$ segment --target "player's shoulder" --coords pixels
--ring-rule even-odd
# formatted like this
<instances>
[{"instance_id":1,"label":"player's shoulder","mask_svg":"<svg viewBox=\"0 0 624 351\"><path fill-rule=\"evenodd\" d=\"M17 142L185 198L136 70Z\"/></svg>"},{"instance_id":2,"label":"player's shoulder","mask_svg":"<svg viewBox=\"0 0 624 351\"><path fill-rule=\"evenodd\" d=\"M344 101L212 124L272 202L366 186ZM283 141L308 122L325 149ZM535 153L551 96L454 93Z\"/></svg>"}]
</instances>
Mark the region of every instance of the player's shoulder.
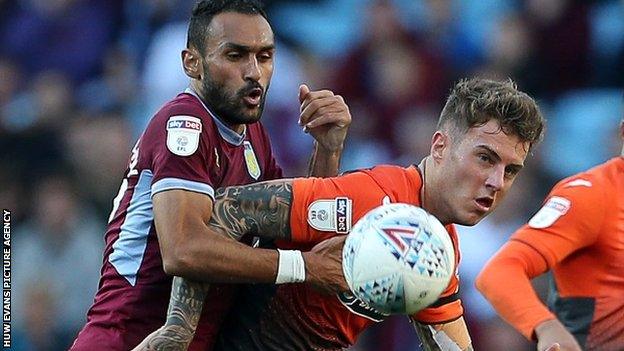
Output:
<instances>
[{"instance_id":1,"label":"player's shoulder","mask_svg":"<svg viewBox=\"0 0 624 351\"><path fill-rule=\"evenodd\" d=\"M146 129L145 136L153 134L158 135L162 134L166 130L175 130L182 129L190 131L196 131L197 133L207 135L203 132L214 129L214 123L211 116L203 104L197 97L190 93L185 91L166 103L157 111L149 122Z\"/></svg>"},{"instance_id":2,"label":"player's shoulder","mask_svg":"<svg viewBox=\"0 0 624 351\"><path fill-rule=\"evenodd\" d=\"M554 186L553 192L585 195L602 194L606 188L611 188L612 183L620 178L623 170L624 172L624 159L620 157L613 159L587 170L563 179Z\"/></svg>"},{"instance_id":3,"label":"player's shoulder","mask_svg":"<svg viewBox=\"0 0 624 351\"><path fill-rule=\"evenodd\" d=\"M389 165L385 164L383 165L378 165L368 169L362 171L366 172L376 176L381 176L399 179L415 177L419 177L419 174L415 166L404 167L395 165Z\"/></svg>"},{"instance_id":4,"label":"player's shoulder","mask_svg":"<svg viewBox=\"0 0 624 351\"><path fill-rule=\"evenodd\" d=\"M419 190L422 185L422 178L418 169L414 166L405 167L393 165L380 165L364 171L388 194L395 200L392 201L402 202L420 205L419 194Z\"/></svg>"},{"instance_id":5,"label":"player's shoulder","mask_svg":"<svg viewBox=\"0 0 624 351\"><path fill-rule=\"evenodd\" d=\"M167 119L172 116L189 116L199 118L202 122L206 119L211 117L202 103L197 97L187 92L184 92L179 94L174 98L163 105L156 113L154 119Z\"/></svg>"}]
</instances>

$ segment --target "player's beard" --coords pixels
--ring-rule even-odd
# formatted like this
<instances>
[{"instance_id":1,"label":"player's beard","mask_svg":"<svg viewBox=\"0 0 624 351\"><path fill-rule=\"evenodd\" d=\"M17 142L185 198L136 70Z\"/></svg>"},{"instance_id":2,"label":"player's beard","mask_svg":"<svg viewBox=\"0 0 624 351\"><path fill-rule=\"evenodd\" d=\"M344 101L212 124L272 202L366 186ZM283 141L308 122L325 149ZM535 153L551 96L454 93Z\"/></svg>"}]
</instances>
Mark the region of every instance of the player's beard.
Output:
<instances>
[{"instance_id":1,"label":"player's beard","mask_svg":"<svg viewBox=\"0 0 624 351\"><path fill-rule=\"evenodd\" d=\"M228 92L225 86L212 80L207 74L202 81L203 93L203 98L211 110L225 123L229 125L250 124L258 121L261 117L264 107L266 95L269 85L264 90L258 82L248 81L246 85L233 94ZM242 98L255 88L262 89L262 94L259 106L254 112L248 111Z\"/></svg>"}]
</instances>

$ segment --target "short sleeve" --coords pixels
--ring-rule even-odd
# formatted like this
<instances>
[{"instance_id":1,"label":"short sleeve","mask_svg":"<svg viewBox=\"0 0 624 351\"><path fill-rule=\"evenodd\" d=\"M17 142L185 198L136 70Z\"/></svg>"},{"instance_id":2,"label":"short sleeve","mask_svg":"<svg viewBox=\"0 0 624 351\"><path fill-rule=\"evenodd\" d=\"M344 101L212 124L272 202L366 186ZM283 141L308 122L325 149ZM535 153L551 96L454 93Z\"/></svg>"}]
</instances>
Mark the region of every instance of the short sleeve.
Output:
<instances>
[{"instance_id":1,"label":"short sleeve","mask_svg":"<svg viewBox=\"0 0 624 351\"><path fill-rule=\"evenodd\" d=\"M210 135L205 129L206 127L200 118L186 115L175 115L164 118L156 118L151 122L143 136L141 143L147 143L151 151L151 169L153 173L152 186L152 196L159 192L168 190L179 189L202 193L214 198L214 181L210 171L211 165L215 164L214 155L208 151L212 149Z\"/></svg>"},{"instance_id":2,"label":"short sleeve","mask_svg":"<svg viewBox=\"0 0 624 351\"><path fill-rule=\"evenodd\" d=\"M579 178L572 178L559 183L549 194L540 210L532 217L528 223L520 229L512 236L511 240L519 241L535 249L542 255L550 268L578 249L588 246L595 242L599 234L605 214L606 195L602 187L596 184L594 180Z\"/></svg>"},{"instance_id":3,"label":"short sleeve","mask_svg":"<svg viewBox=\"0 0 624 351\"><path fill-rule=\"evenodd\" d=\"M293 180L293 203L291 207L291 238L293 243L297 244L312 245L334 236L348 234L353 224L373 208L381 205L387 195L368 174L361 172L356 172L345 175L331 178L301 178Z\"/></svg>"}]
</instances>

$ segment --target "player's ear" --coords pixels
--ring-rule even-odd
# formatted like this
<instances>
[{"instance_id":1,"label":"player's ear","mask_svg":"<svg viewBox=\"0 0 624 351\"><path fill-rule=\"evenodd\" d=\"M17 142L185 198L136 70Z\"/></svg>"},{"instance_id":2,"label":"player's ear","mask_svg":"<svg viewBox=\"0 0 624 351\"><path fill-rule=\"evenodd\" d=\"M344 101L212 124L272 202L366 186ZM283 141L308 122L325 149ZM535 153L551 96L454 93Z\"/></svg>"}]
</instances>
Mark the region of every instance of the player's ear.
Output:
<instances>
[{"instance_id":1,"label":"player's ear","mask_svg":"<svg viewBox=\"0 0 624 351\"><path fill-rule=\"evenodd\" d=\"M192 48L185 48L181 54L184 71L187 76L193 79L201 80L203 73L203 68L200 55L197 49L190 47Z\"/></svg>"},{"instance_id":2,"label":"player's ear","mask_svg":"<svg viewBox=\"0 0 624 351\"><path fill-rule=\"evenodd\" d=\"M443 159L445 151L449 146L450 142L448 134L444 131L438 130L433 134L432 139L431 148L430 152L433 159L437 162L441 161Z\"/></svg>"}]
</instances>

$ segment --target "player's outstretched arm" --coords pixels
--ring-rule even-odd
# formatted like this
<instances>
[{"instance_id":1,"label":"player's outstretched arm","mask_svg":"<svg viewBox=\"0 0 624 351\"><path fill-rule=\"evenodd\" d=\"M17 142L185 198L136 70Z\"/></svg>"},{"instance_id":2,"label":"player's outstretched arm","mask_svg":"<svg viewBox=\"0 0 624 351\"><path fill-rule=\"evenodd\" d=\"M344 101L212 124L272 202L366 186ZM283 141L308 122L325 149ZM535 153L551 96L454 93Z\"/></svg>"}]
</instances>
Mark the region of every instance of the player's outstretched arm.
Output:
<instances>
[{"instance_id":1,"label":"player's outstretched arm","mask_svg":"<svg viewBox=\"0 0 624 351\"><path fill-rule=\"evenodd\" d=\"M245 186L236 186L218 189L215 194L215 201L207 227L209 235L217 235L221 238L239 240L246 234L257 234L261 231L271 237L278 239L290 239L289 217L292 194L290 181L281 180L253 184ZM165 325L151 334L133 350L139 351L174 350L186 350L193 338L201 313L205 298L209 288L209 284L176 276L173 280L170 300ZM254 252L262 252L245 246L245 250L254 250ZM237 249L231 246L232 251Z\"/></svg>"},{"instance_id":2,"label":"player's outstretched arm","mask_svg":"<svg viewBox=\"0 0 624 351\"><path fill-rule=\"evenodd\" d=\"M448 323L432 325L426 325L412 319L410 319L419 337L425 351L472 351L473 349L470 336L465 321L461 316L460 318Z\"/></svg>"},{"instance_id":3,"label":"player's outstretched arm","mask_svg":"<svg viewBox=\"0 0 624 351\"><path fill-rule=\"evenodd\" d=\"M208 225L210 235L216 235L218 240L223 239L231 241L240 239L244 234L254 234L276 239L290 239L290 208L292 197L291 180L279 180L240 186L217 189L212 213ZM175 276L173 281L171 297L165 326L151 334L134 350L186 350L194 335L208 288L209 284ZM346 285L340 269L328 269L323 267L328 265L340 268L341 264L332 258L341 257L334 248L341 247L339 240L329 241L333 245L320 245L308 253L304 253L306 268L315 267L305 279L309 283L335 291L343 290ZM262 252L275 250L253 249L239 243L253 257ZM247 267L242 264L244 269L251 269ZM230 247L232 251L238 247ZM324 272L320 276L317 272ZM271 278L275 281L275 275Z\"/></svg>"},{"instance_id":4,"label":"player's outstretched arm","mask_svg":"<svg viewBox=\"0 0 624 351\"><path fill-rule=\"evenodd\" d=\"M290 201L292 196L291 180L280 180L241 186L224 188L216 191L214 207L210 197L202 194L181 190L171 190L155 194L153 200L156 229L161 249L165 271L169 274L200 281L236 283L267 283L274 282L277 275L278 252L274 250L257 250L236 241L246 234L256 235L261 232L273 238L288 239L290 235L289 222Z\"/></svg>"}]
</instances>

